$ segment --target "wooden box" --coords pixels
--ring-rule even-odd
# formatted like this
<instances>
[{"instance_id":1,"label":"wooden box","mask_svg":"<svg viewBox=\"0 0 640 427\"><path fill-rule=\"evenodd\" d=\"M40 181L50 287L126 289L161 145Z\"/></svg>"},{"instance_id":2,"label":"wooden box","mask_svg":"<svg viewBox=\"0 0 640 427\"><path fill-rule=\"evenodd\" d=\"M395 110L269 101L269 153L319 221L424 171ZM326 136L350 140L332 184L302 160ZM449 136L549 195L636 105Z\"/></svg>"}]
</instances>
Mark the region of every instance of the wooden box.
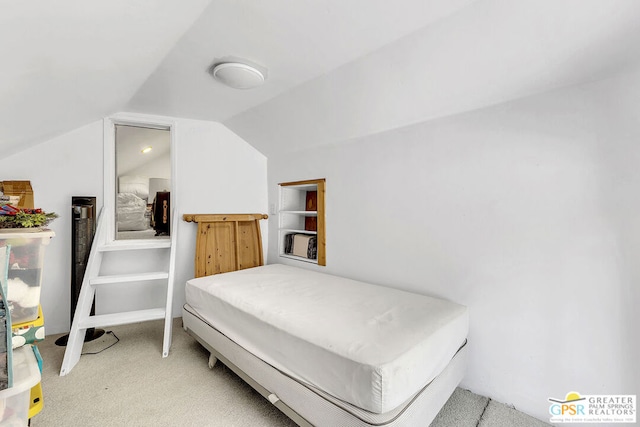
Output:
<instances>
[{"instance_id":1,"label":"wooden box","mask_svg":"<svg viewBox=\"0 0 640 427\"><path fill-rule=\"evenodd\" d=\"M307 191L306 194L305 211L317 211L317 191ZM317 216L306 216L305 219L305 231L317 231Z\"/></svg>"},{"instance_id":2,"label":"wooden box","mask_svg":"<svg viewBox=\"0 0 640 427\"><path fill-rule=\"evenodd\" d=\"M0 183L0 189L5 195L12 196L19 196L20 198L19 202L15 207L19 208L34 209L34 198L33 191L31 186L30 181L4 181Z\"/></svg>"}]
</instances>

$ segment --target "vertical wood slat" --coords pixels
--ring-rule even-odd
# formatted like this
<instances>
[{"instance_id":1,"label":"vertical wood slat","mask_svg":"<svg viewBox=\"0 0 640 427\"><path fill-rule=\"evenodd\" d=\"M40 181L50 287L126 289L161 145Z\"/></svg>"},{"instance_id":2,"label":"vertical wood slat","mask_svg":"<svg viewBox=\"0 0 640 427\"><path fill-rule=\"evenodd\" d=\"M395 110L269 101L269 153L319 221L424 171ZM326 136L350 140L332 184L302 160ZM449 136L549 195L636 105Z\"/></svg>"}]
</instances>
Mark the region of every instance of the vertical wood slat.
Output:
<instances>
[{"instance_id":1,"label":"vertical wood slat","mask_svg":"<svg viewBox=\"0 0 640 427\"><path fill-rule=\"evenodd\" d=\"M198 223L198 232L196 242L195 269L195 277L199 277L263 265L263 258L259 220L268 218L266 214L230 214L226 215L212 214L186 214L182 216L185 221Z\"/></svg>"},{"instance_id":2,"label":"vertical wood slat","mask_svg":"<svg viewBox=\"0 0 640 427\"><path fill-rule=\"evenodd\" d=\"M234 222L217 222L209 225L213 230L214 239L208 238L214 242L212 246L214 251L213 264L212 268L207 270L207 274L217 274L237 270L236 243L234 227Z\"/></svg>"},{"instance_id":3,"label":"vertical wood slat","mask_svg":"<svg viewBox=\"0 0 640 427\"><path fill-rule=\"evenodd\" d=\"M234 247L235 253L235 269L237 270L241 269L240 253L239 244L240 246L239 232L238 228L239 224L238 220L233 222L234 226L234 233L235 243Z\"/></svg>"},{"instance_id":4,"label":"vertical wood slat","mask_svg":"<svg viewBox=\"0 0 640 427\"><path fill-rule=\"evenodd\" d=\"M252 266L261 265L260 257L262 253L262 248L260 244L256 245L253 238L256 233L259 233L258 224L257 222L238 222L238 243L237 248L240 261L238 269L248 268Z\"/></svg>"},{"instance_id":5,"label":"vertical wood slat","mask_svg":"<svg viewBox=\"0 0 640 427\"><path fill-rule=\"evenodd\" d=\"M318 180L317 185L317 255L318 265L326 266L326 247L325 212L325 180Z\"/></svg>"}]
</instances>

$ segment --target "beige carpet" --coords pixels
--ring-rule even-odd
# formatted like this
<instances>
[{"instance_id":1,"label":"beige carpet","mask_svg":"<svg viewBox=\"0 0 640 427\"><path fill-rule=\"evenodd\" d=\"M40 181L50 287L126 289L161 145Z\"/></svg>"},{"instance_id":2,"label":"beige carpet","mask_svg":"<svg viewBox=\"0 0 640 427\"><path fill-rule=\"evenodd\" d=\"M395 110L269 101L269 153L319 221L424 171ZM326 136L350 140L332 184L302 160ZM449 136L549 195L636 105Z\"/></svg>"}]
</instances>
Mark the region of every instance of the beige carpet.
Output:
<instances>
[{"instance_id":1,"label":"beige carpet","mask_svg":"<svg viewBox=\"0 0 640 427\"><path fill-rule=\"evenodd\" d=\"M282 414L266 400L219 362L212 371L207 367L208 353L182 330L181 319L175 319L173 342L169 357L161 358L163 324L159 321L110 328L120 340L115 346L93 355L85 354L70 374L64 377L58 376L65 348L54 345L57 336L49 336L38 346L44 360L42 382L45 408L31 420L31 427L42 427L177 426L226 426L296 426L293 422ZM534 427L546 425L511 408L458 388L431 426L530 426ZM98 352L116 341L113 335L108 335L85 345L82 352Z\"/></svg>"}]
</instances>

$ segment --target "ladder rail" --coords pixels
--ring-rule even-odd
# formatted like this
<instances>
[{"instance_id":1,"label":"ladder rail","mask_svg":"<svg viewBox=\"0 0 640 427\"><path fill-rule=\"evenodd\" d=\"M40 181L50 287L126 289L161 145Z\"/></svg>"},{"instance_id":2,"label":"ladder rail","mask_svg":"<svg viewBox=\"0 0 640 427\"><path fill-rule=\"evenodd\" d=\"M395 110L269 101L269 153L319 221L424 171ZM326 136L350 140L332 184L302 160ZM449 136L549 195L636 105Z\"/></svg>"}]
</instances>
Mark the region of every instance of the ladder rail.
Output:
<instances>
[{"instance_id":1,"label":"ladder rail","mask_svg":"<svg viewBox=\"0 0 640 427\"><path fill-rule=\"evenodd\" d=\"M173 298L175 275L175 264L176 260L178 227L179 221L178 222L179 215L176 214L176 208L172 209L171 238L170 258L169 263L169 269L167 283L167 287L165 313L165 319L163 339L163 349L162 353L163 357L168 357L172 339L173 313Z\"/></svg>"},{"instance_id":2,"label":"ladder rail","mask_svg":"<svg viewBox=\"0 0 640 427\"><path fill-rule=\"evenodd\" d=\"M96 233L93 240L75 311L68 339L61 369L60 376L66 375L76 365L79 360L87 328L81 328L81 324L82 318L89 315L95 294L95 288L89 284L92 277L98 276L103 254L98 249L103 240L107 222L105 209L102 209L98 216Z\"/></svg>"}]
</instances>

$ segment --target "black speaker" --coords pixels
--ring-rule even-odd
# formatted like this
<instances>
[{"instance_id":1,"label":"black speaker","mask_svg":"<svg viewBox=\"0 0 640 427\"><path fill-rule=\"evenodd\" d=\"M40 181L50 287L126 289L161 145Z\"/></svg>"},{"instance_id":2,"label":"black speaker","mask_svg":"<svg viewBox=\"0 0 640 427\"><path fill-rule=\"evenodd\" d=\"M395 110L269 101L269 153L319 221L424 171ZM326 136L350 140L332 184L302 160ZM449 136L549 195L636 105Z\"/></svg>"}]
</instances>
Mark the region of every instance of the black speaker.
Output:
<instances>
[{"instance_id":1,"label":"black speaker","mask_svg":"<svg viewBox=\"0 0 640 427\"><path fill-rule=\"evenodd\" d=\"M71 210L72 219L71 260L71 295L70 314L72 323L79 296L96 229L96 197L78 196L73 196ZM85 341L90 341L104 335L104 330L97 330L93 327L86 330ZM68 339L68 334L56 340L56 344L60 346L65 346ZM94 314L94 307L92 305L91 314Z\"/></svg>"}]
</instances>

